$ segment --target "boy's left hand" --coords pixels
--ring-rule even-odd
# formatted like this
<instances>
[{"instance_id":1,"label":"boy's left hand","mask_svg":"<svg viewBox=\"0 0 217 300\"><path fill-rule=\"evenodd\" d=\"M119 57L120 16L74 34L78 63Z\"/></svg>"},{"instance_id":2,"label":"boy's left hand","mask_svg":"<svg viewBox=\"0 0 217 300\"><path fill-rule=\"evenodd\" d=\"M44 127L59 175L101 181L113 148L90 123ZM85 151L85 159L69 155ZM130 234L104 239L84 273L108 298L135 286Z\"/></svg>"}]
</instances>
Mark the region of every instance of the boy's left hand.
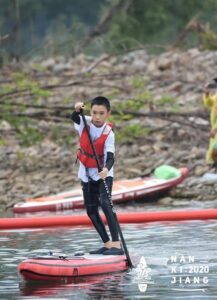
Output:
<instances>
[{"instance_id":1,"label":"boy's left hand","mask_svg":"<svg viewBox=\"0 0 217 300\"><path fill-rule=\"evenodd\" d=\"M99 177L100 175L101 179L105 180L107 176L108 172L108 170L106 167L104 168L103 169L100 173L99 171Z\"/></svg>"}]
</instances>

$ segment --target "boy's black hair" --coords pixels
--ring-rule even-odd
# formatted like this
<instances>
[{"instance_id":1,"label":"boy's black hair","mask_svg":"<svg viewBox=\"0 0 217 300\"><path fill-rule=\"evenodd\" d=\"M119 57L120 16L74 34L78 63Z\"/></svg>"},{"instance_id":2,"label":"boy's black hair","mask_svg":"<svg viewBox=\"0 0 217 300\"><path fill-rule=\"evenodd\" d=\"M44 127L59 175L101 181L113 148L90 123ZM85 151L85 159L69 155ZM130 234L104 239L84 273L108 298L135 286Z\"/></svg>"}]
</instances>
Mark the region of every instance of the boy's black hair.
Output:
<instances>
[{"instance_id":1,"label":"boy's black hair","mask_svg":"<svg viewBox=\"0 0 217 300\"><path fill-rule=\"evenodd\" d=\"M93 105L101 105L105 106L108 111L112 110L111 109L110 103L108 99L105 97L102 96L99 96L95 97L93 100L92 98L91 105L91 109Z\"/></svg>"}]
</instances>

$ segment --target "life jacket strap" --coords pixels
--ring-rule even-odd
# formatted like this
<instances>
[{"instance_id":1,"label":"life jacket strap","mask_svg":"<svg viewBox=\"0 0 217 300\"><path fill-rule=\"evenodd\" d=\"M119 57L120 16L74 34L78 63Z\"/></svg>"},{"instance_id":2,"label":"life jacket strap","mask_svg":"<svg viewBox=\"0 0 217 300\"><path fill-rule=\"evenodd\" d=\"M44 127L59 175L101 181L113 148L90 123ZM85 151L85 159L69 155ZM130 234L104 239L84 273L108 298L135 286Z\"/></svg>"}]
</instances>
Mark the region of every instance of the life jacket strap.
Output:
<instances>
[{"instance_id":1,"label":"life jacket strap","mask_svg":"<svg viewBox=\"0 0 217 300\"><path fill-rule=\"evenodd\" d=\"M77 149L84 155L90 158L94 159L95 158L94 154L91 154L85 151L81 148ZM102 155L103 156L98 156L100 160L102 160L104 156Z\"/></svg>"}]
</instances>

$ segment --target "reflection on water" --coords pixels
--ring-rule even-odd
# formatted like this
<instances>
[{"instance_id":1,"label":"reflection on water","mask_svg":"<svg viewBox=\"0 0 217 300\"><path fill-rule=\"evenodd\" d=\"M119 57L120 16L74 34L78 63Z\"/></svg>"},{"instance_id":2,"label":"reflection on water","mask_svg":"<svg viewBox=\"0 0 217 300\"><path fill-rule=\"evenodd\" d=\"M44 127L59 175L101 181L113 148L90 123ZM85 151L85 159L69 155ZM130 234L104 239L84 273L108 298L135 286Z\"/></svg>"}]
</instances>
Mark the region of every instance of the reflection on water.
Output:
<instances>
[{"instance_id":1,"label":"reflection on water","mask_svg":"<svg viewBox=\"0 0 217 300\"><path fill-rule=\"evenodd\" d=\"M65 253L69 256L78 251L85 252L101 245L94 230L88 227L25 230L0 231L0 291L1 299L81 299L181 299L185 297L189 299L217 299L217 223L213 221L176 222L172 222L132 225L123 225L122 227L132 260L139 268L120 273L89 277L66 282L28 283L21 281L16 272L17 265L28 256L37 253L51 250L56 254ZM141 258L145 260L148 270L141 269Z\"/></svg>"},{"instance_id":2,"label":"reflection on water","mask_svg":"<svg viewBox=\"0 0 217 300\"><path fill-rule=\"evenodd\" d=\"M52 297L63 295L65 298L67 294L70 298L78 296L81 299L86 299L87 295L92 299L100 299L104 293L107 297L110 295L114 298L118 299L121 294L117 289L117 282L120 284L123 280L125 274L121 273L119 274L111 275L92 276L88 276L84 278L71 280L67 280L67 282L51 282L44 284L33 283L29 283L21 282L20 287L21 295L26 296L54 296Z\"/></svg>"}]
</instances>

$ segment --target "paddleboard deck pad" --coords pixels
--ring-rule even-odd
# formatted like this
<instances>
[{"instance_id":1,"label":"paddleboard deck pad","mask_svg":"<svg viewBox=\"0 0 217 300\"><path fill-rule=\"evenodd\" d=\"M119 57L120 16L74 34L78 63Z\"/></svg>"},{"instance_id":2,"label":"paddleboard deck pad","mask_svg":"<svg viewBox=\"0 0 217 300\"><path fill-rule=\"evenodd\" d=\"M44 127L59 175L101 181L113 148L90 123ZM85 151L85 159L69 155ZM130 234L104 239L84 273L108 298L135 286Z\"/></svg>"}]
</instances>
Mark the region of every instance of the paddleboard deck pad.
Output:
<instances>
[{"instance_id":1,"label":"paddleboard deck pad","mask_svg":"<svg viewBox=\"0 0 217 300\"><path fill-rule=\"evenodd\" d=\"M126 257L123 255L96 255L85 254L77 256L69 257L63 255L58 256L48 255L29 258L20 263L18 267L18 272L24 280L30 281L35 280L41 281L42 280L61 280L86 276L105 274L126 271L128 268L128 263Z\"/></svg>"}]
</instances>

